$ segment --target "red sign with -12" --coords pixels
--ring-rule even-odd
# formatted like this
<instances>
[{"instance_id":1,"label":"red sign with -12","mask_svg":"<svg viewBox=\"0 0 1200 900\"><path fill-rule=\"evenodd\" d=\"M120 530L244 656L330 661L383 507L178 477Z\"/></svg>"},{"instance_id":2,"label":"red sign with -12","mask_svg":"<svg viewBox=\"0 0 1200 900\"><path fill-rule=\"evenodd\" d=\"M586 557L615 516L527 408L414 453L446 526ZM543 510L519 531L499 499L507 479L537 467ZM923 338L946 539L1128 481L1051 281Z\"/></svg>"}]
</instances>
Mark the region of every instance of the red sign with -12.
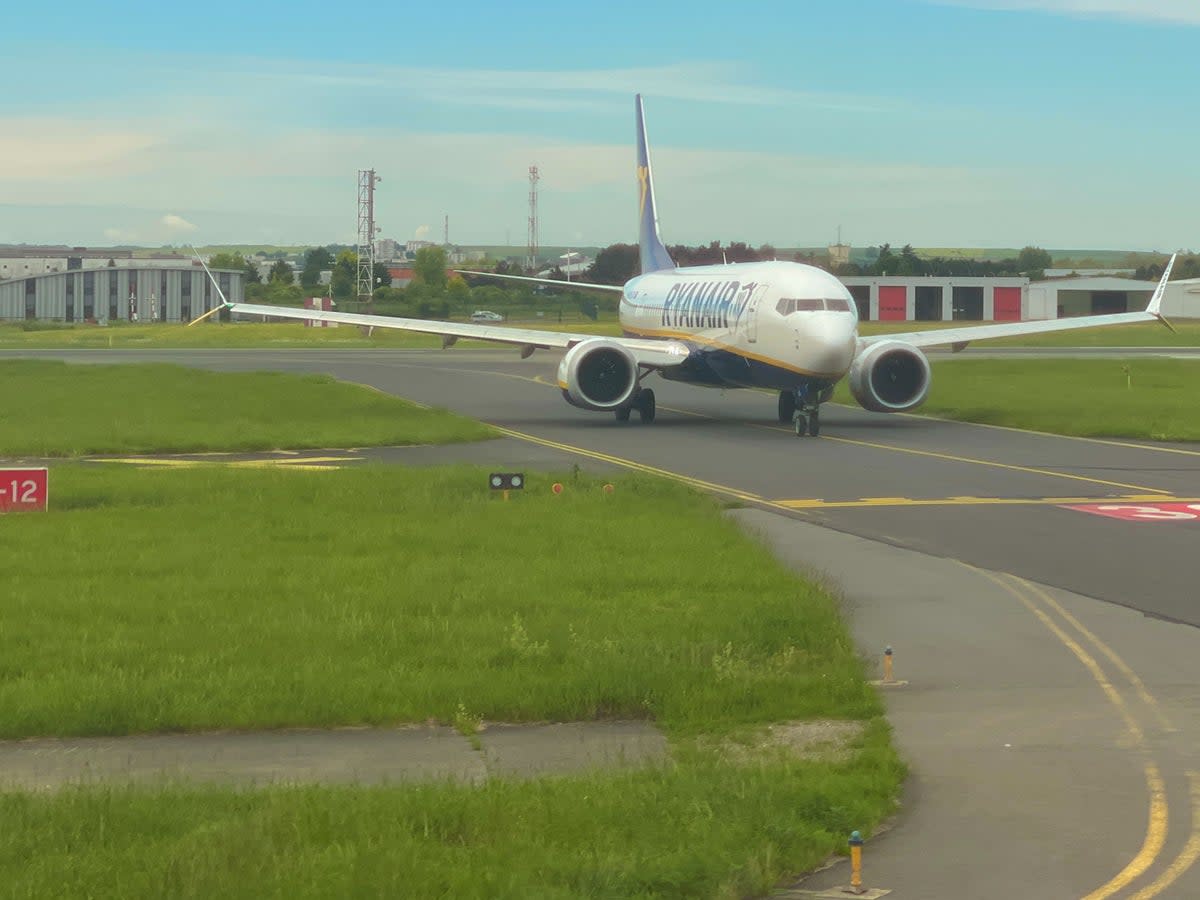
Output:
<instances>
[{"instance_id":1,"label":"red sign with -12","mask_svg":"<svg viewBox=\"0 0 1200 900\"><path fill-rule=\"evenodd\" d=\"M43 511L47 510L48 492L48 470L44 468L27 468L25 469L0 469L0 512L35 511Z\"/></svg>"},{"instance_id":2,"label":"red sign with -12","mask_svg":"<svg viewBox=\"0 0 1200 900\"><path fill-rule=\"evenodd\" d=\"M1133 504L1127 503L1072 505L1066 508L1098 515L1128 521L1143 522L1200 522L1200 502L1191 503L1171 502L1146 502Z\"/></svg>"}]
</instances>

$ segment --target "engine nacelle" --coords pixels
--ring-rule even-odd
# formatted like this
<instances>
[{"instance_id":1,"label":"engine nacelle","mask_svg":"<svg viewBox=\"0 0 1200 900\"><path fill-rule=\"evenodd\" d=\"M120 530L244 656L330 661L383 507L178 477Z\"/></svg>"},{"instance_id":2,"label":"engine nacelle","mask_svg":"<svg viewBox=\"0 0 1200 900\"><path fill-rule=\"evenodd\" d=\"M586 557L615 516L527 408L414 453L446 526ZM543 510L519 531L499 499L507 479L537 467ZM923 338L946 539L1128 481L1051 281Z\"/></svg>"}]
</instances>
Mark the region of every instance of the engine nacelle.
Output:
<instances>
[{"instance_id":1,"label":"engine nacelle","mask_svg":"<svg viewBox=\"0 0 1200 900\"><path fill-rule=\"evenodd\" d=\"M557 380L566 400L574 406L595 411L609 411L628 405L638 390L639 370L636 358L629 350L617 342L601 338L580 342L569 350L559 364Z\"/></svg>"},{"instance_id":2,"label":"engine nacelle","mask_svg":"<svg viewBox=\"0 0 1200 900\"><path fill-rule=\"evenodd\" d=\"M916 348L902 341L892 340L870 345L854 359L849 374L848 383L853 396L863 408L876 412L903 412L916 408L926 399L931 381L931 368L926 356Z\"/></svg>"}]
</instances>

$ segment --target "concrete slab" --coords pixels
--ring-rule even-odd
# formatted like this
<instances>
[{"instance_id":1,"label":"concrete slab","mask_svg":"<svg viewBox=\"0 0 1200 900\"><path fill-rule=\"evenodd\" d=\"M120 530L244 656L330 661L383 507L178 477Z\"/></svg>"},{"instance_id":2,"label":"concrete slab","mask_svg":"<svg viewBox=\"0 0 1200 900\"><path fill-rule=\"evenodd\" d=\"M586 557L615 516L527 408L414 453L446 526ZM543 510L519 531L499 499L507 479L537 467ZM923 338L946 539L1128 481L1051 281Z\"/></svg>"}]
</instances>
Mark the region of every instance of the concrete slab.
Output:
<instances>
[{"instance_id":1,"label":"concrete slab","mask_svg":"<svg viewBox=\"0 0 1200 900\"><path fill-rule=\"evenodd\" d=\"M586 722L549 724L537 726L491 725L480 736L484 761L489 775L532 777L545 774L601 767L622 767L642 765L667 758L668 748L666 737L650 723L630 721L595 723Z\"/></svg>"}]
</instances>

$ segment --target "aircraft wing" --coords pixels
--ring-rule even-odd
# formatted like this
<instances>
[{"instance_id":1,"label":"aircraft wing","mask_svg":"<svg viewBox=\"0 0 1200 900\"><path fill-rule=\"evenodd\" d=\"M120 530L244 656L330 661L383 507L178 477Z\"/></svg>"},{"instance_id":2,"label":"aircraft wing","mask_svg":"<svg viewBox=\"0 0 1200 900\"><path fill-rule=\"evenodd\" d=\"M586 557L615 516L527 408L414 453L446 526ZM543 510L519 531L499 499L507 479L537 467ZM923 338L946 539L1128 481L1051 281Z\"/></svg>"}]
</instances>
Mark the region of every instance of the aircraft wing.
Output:
<instances>
[{"instance_id":1,"label":"aircraft wing","mask_svg":"<svg viewBox=\"0 0 1200 900\"><path fill-rule=\"evenodd\" d=\"M1142 311L1035 321L1010 322L913 332L875 335L859 339L863 346L890 340L901 341L919 348L954 344L956 351L972 341L1142 322L1158 321L1170 327L1159 311L1162 299L1176 256L1173 254L1146 309Z\"/></svg>"},{"instance_id":2,"label":"aircraft wing","mask_svg":"<svg viewBox=\"0 0 1200 900\"><path fill-rule=\"evenodd\" d=\"M480 340L521 346L526 356L535 349L568 349L584 341L600 339L597 335L418 319L240 303L230 303L225 306L232 314L330 322L368 327L389 328L443 336L445 347L460 339ZM656 369L667 368L684 363L692 349L681 341L615 337L603 337L630 349L640 365Z\"/></svg>"}]
</instances>

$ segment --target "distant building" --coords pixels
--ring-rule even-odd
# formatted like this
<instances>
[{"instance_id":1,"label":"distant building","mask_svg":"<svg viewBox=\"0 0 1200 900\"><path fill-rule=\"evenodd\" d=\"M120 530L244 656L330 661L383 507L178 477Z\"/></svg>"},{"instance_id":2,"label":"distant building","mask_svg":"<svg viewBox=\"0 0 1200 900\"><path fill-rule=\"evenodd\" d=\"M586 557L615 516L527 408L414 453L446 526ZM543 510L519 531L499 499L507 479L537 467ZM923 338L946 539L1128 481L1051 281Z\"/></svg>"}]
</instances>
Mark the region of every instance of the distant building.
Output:
<instances>
[{"instance_id":1,"label":"distant building","mask_svg":"<svg viewBox=\"0 0 1200 900\"><path fill-rule=\"evenodd\" d=\"M405 253L411 256L417 252L417 251L426 247L432 247L436 245L433 242L425 240L410 240L405 242Z\"/></svg>"},{"instance_id":2,"label":"distant building","mask_svg":"<svg viewBox=\"0 0 1200 900\"><path fill-rule=\"evenodd\" d=\"M0 247L0 281L48 273L117 267L156 268L185 266L194 263L192 256L176 253L164 252L134 257L131 250L95 249L80 247L19 246L15 247Z\"/></svg>"},{"instance_id":3,"label":"distant building","mask_svg":"<svg viewBox=\"0 0 1200 900\"><path fill-rule=\"evenodd\" d=\"M561 271L572 279L577 280L586 273L587 269L594 263L593 259L581 253L573 251L569 251L555 258L549 267L537 272L537 277L546 277L556 269Z\"/></svg>"},{"instance_id":4,"label":"distant building","mask_svg":"<svg viewBox=\"0 0 1200 900\"><path fill-rule=\"evenodd\" d=\"M181 257L182 262L167 266L161 259L152 265L137 265L145 261L125 257L111 266L83 266L61 271L42 272L0 281L0 320L39 320L104 323L120 321L171 322L189 321L219 305L220 301L211 281L197 262ZM233 302L244 302L244 272L240 270L212 270L226 298Z\"/></svg>"},{"instance_id":5,"label":"distant building","mask_svg":"<svg viewBox=\"0 0 1200 900\"><path fill-rule=\"evenodd\" d=\"M402 251L400 245L395 239L385 238L376 241L376 259L382 262L390 261L401 255Z\"/></svg>"},{"instance_id":6,"label":"distant building","mask_svg":"<svg viewBox=\"0 0 1200 900\"><path fill-rule=\"evenodd\" d=\"M827 246L830 263L833 268L850 263L851 246L847 244L839 243Z\"/></svg>"}]
</instances>

